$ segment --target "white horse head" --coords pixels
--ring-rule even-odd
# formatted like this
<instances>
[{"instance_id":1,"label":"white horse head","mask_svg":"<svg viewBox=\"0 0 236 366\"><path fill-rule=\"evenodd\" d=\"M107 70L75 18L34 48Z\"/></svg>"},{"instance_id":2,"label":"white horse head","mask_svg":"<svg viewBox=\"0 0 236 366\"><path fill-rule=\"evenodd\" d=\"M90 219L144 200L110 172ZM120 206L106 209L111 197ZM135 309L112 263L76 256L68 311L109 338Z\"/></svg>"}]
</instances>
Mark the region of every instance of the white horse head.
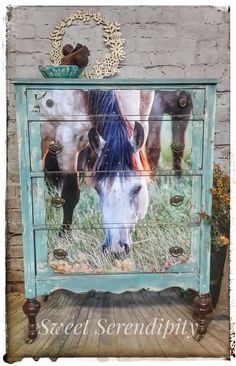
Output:
<instances>
[{"instance_id":1,"label":"white horse head","mask_svg":"<svg viewBox=\"0 0 236 366\"><path fill-rule=\"evenodd\" d=\"M107 116L107 120L98 121L95 127L91 128L89 132L89 141L92 148L97 152L98 156L94 168L94 177L93 181L94 187L99 195L102 218L105 232L105 237L103 248L105 253L109 250L118 253L125 251L127 254L132 243L131 234L139 220L145 217L148 209L148 189L150 169L145 156L144 147L148 131L146 122L146 118L140 115L140 91L120 91L116 100L116 95L107 92L101 95L101 103L104 103L104 110L99 102L99 114ZM150 109L153 98L153 95L150 96ZM134 117L141 122L134 121ZM122 96L125 103L121 101Z\"/></svg>"},{"instance_id":2,"label":"white horse head","mask_svg":"<svg viewBox=\"0 0 236 366\"><path fill-rule=\"evenodd\" d=\"M148 177L139 172L132 170L121 172L119 171L107 174L105 172L100 174L97 172L95 173L94 186L99 196L102 219L105 231L105 238L103 246L104 251L110 249L117 253L124 251L128 252L132 242L131 234L139 220L145 217L148 209L148 187L149 181ZM137 166L142 167L142 165L138 149L134 154L133 159L136 160ZM101 146L99 143L99 147L102 146L103 141L101 139ZM105 154L101 153L100 157L102 158ZM91 138L90 142L93 146L93 141Z\"/></svg>"}]
</instances>

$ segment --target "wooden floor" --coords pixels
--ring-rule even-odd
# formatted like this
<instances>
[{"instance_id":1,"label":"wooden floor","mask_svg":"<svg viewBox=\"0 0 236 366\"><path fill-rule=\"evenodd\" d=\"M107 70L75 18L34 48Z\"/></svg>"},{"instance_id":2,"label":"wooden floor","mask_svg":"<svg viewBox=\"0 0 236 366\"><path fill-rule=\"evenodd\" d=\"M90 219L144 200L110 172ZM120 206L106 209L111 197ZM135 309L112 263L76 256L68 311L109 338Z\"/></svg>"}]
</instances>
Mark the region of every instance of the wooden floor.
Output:
<instances>
[{"instance_id":1,"label":"wooden floor","mask_svg":"<svg viewBox=\"0 0 236 366\"><path fill-rule=\"evenodd\" d=\"M193 321L192 316L192 304L186 296L181 297L179 289L168 289L158 293L143 290L138 292L127 292L122 294L100 293L75 294L60 290L51 295L45 303L41 298L41 309L37 318L39 325L46 324L41 329L41 333L35 342L29 345L25 343L27 331L27 320L22 310L22 305L24 301L23 295L19 293L10 293L7 298L8 343L7 358L8 362L13 362L24 357L52 357L50 358L77 356L106 357L201 357L229 357L229 323L228 316L224 309L213 313L213 319L209 325L208 332L200 342L196 341L192 335L190 325ZM85 323L87 319L87 328L83 331L89 334L68 334L52 335L52 323L72 324ZM185 329L186 334L175 335L177 323L182 324L188 324ZM156 321L156 326L152 334L144 334L145 330L150 332L151 325L147 328L148 324ZM169 331L173 325L174 332L165 336L164 331ZM110 323L115 323L114 328L106 328ZM84 324L79 329L77 325L76 333L79 333L83 328ZM96 334L95 329L97 333L106 331L103 335ZM133 323L128 329L128 323ZM118 323L122 323L118 330ZM67 331L73 329L68 326ZM126 331L128 335L123 330L126 325ZM108 335L108 331L115 334ZM140 325L135 329L135 324Z\"/></svg>"}]
</instances>

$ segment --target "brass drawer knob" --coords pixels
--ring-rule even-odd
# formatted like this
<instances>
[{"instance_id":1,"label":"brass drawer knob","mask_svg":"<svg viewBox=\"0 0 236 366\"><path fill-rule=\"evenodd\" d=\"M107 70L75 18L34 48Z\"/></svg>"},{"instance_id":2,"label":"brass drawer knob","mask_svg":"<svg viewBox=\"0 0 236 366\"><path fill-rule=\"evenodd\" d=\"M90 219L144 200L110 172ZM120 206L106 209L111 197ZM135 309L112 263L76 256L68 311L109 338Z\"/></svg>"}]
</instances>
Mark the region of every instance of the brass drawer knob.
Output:
<instances>
[{"instance_id":1,"label":"brass drawer knob","mask_svg":"<svg viewBox=\"0 0 236 366\"><path fill-rule=\"evenodd\" d=\"M184 198L185 197L180 195L176 195L170 198L170 204L174 206L180 206L183 202Z\"/></svg>"},{"instance_id":2,"label":"brass drawer knob","mask_svg":"<svg viewBox=\"0 0 236 366\"><path fill-rule=\"evenodd\" d=\"M184 151L185 145L186 144L180 143L172 143L171 146L171 150L176 153L180 153Z\"/></svg>"},{"instance_id":3,"label":"brass drawer knob","mask_svg":"<svg viewBox=\"0 0 236 366\"><path fill-rule=\"evenodd\" d=\"M54 103L52 99L48 99L46 100L46 104L50 109L54 104Z\"/></svg>"},{"instance_id":4,"label":"brass drawer knob","mask_svg":"<svg viewBox=\"0 0 236 366\"><path fill-rule=\"evenodd\" d=\"M170 254L174 257L178 257L182 255L183 253L183 249L181 247L175 246L176 247L171 247L169 250Z\"/></svg>"},{"instance_id":5,"label":"brass drawer knob","mask_svg":"<svg viewBox=\"0 0 236 366\"><path fill-rule=\"evenodd\" d=\"M63 259L67 256L67 252L63 249L54 249L53 252L53 254L55 258L61 260L59 259Z\"/></svg>"},{"instance_id":6,"label":"brass drawer knob","mask_svg":"<svg viewBox=\"0 0 236 366\"><path fill-rule=\"evenodd\" d=\"M65 199L62 198L58 196L54 196L51 200L52 205L57 208L59 208L63 206L65 202Z\"/></svg>"},{"instance_id":7,"label":"brass drawer knob","mask_svg":"<svg viewBox=\"0 0 236 366\"><path fill-rule=\"evenodd\" d=\"M53 154L57 154L61 152L63 149L63 145L57 142L54 142L50 143L48 147L49 151Z\"/></svg>"},{"instance_id":8,"label":"brass drawer knob","mask_svg":"<svg viewBox=\"0 0 236 366\"><path fill-rule=\"evenodd\" d=\"M187 106L188 102L187 99L187 95L183 95L179 98L178 103L179 107L183 108Z\"/></svg>"}]
</instances>

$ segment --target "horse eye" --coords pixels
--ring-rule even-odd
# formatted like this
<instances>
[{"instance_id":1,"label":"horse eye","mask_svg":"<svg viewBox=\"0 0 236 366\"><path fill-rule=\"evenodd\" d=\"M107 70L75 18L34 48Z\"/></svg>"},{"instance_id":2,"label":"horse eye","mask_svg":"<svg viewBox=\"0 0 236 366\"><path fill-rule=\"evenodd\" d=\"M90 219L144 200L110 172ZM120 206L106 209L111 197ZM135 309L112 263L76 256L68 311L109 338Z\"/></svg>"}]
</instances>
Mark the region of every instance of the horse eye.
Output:
<instances>
[{"instance_id":1,"label":"horse eye","mask_svg":"<svg viewBox=\"0 0 236 366\"><path fill-rule=\"evenodd\" d=\"M94 187L98 194L100 195L100 191L98 187L96 186Z\"/></svg>"},{"instance_id":2,"label":"horse eye","mask_svg":"<svg viewBox=\"0 0 236 366\"><path fill-rule=\"evenodd\" d=\"M135 195L137 195L141 190L142 186L140 185L137 187L136 187L133 193Z\"/></svg>"}]
</instances>

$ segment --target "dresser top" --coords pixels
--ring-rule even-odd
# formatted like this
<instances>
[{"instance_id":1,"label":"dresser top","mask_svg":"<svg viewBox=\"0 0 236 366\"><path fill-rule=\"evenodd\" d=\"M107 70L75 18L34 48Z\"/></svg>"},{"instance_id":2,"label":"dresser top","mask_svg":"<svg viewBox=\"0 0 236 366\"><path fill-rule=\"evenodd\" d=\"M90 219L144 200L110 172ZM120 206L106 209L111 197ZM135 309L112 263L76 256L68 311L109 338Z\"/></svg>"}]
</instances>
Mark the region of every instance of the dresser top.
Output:
<instances>
[{"instance_id":1,"label":"dresser top","mask_svg":"<svg viewBox=\"0 0 236 366\"><path fill-rule=\"evenodd\" d=\"M19 84L28 85L32 84L37 85L42 85L40 84L47 85L55 84L60 85L60 84L67 85L65 84L79 85L137 85L157 85L155 84L164 85L197 85L201 84L202 85L217 84L217 79L157 79L134 79L130 78L124 79L95 79L65 78L55 78L33 79L28 79L18 78L13 81L14 84Z\"/></svg>"}]
</instances>

